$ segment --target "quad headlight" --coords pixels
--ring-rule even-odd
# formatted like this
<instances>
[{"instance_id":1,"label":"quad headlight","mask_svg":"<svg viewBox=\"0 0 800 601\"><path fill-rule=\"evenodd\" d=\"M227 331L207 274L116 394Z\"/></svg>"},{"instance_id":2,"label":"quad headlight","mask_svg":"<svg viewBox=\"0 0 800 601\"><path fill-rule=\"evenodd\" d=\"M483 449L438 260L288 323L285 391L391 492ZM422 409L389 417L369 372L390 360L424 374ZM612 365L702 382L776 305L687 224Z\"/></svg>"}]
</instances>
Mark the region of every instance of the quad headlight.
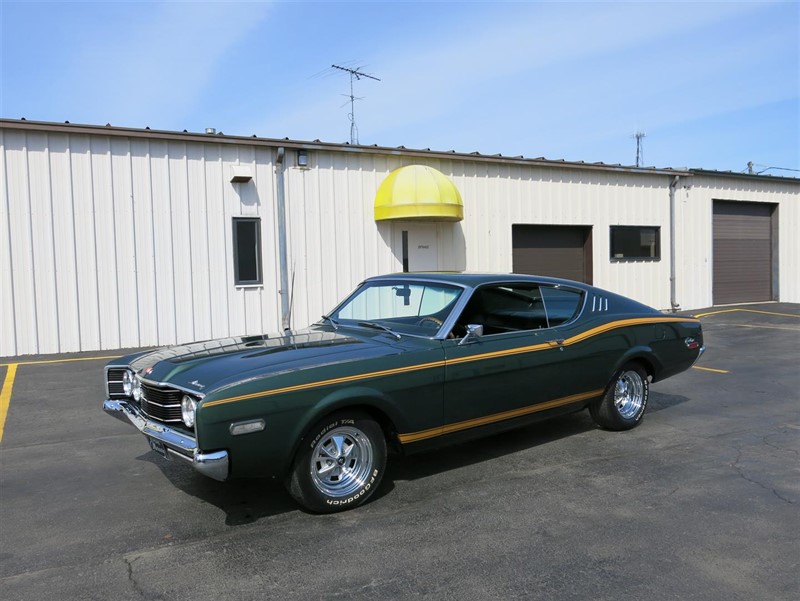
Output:
<instances>
[{"instance_id":1,"label":"quad headlight","mask_svg":"<svg viewBox=\"0 0 800 601\"><path fill-rule=\"evenodd\" d=\"M140 402L142 397L142 393L141 382L139 378L133 375L132 388L131 394L133 398L136 402Z\"/></svg>"},{"instance_id":2,"label":"quad headlight","mask_svg":"<svg viewBox=\"0 0 800 601\"><path fill-rule=\"evenodd\" d=\"M188 395L184 395L182 398L181 403L182 418L184 423L188 428L192 428L195 423L195 419L197 403L193 398Z\"/></svg>"},{"instance_id":3,"label":"quad headlight","mask_svg":"<svg viewBox=\"0 0 800 601\"><path fill-rule=\"evenodd\" d=\"M126 370L123 375L123 391L126 396L131 397L137 402L141 401L142 396L141 383L139 379L132 370Z\"/></svg>"},{"instance_id":4,"label":"quad headlight","mask_svg":"<svg viewBox=\"0 0 800 601\"><path fill-rule=\"evenodd\" d=\"M133 387L133 383L136 379L134 373L130 370L125 370L122 381L123 387L123 393L128 397L132 396Z\"/></svg>"}]
</instances>

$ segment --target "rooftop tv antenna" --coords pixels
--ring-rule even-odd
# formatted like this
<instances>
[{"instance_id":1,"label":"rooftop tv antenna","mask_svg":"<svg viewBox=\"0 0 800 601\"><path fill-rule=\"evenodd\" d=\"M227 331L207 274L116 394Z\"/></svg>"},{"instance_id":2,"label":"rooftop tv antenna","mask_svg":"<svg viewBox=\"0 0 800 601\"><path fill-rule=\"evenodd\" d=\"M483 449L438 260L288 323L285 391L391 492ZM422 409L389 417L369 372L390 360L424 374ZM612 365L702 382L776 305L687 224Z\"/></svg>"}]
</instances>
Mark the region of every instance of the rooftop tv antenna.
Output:
<instances>
[{"instance_id":1,"label":"rooftop tv antenna","mask_svg":"<svg viewBox=\"0 0 800 601\"><path fill-rule=\"evenodd\" d=\"M642 141L646 134L638 130L633 136L636 140L636 167L641 167L643 162L643 145Z\"/></svg>"},{"instance_id":2,"label":"rooftop tv antenna","mask_svg":"<svg viewBox=\"0 0 800 601\"><path fill-rule=\"evenodd\" d=\"M365 73L361 71L361 67L350 68L333 64L332 68L348 73L350 77L350 92L349 96L350 110L348 117L350 121L350 143L355 145L359 144L358 135L358 129L355 120L354 105L355 101L363 99L354 96L354 80L359 80L362 78L367 78L379 81L381 79Z\"/></svg>"}]
</instances>

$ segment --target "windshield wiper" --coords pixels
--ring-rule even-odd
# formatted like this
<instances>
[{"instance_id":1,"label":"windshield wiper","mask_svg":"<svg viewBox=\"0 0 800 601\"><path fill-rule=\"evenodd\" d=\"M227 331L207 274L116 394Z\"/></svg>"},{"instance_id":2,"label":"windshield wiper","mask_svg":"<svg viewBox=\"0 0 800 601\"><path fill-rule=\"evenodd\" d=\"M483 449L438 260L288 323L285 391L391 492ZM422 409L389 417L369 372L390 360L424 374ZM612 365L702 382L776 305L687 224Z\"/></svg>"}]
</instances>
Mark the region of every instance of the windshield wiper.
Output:
<instances>
[{"instance_id":1,"label":"windshield wiper","mask_svg":"<svg viewBox=\"0 0 800 601\"><path fill-rule=\"evenodd\" d=\"M400 340L401 338L400 334L392 330L388 327L378 323L362 321L357 323L357 325L364 327L381 330L393 336L396 340Z\"/></svg>"},{"instance_id":2,"label":"windshield wiper","mask_svg":"<svg viewBox=\"0 0 800 601\"><path fill-rule=\"evenodd\" d=\"M332 318L326 315L323 315L321 320L329 322L332 327L334 330L338 330L339 325L337 321L336 321Z\"/></svg>"}]
</instances>

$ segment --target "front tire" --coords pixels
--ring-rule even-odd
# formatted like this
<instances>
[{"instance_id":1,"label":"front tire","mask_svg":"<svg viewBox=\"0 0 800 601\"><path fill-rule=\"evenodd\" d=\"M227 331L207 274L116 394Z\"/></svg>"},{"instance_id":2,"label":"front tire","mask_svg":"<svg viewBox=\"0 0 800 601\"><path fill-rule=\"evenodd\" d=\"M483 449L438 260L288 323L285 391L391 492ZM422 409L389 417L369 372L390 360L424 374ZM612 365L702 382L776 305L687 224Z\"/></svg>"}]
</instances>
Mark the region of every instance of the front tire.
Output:
<instances>
[{"instance_id":1,"label":"front tire","mask_svg":"<svg viewBox=\"0 0 800 601\"><path fill-rule=\"evenodd\" d=\"M601 427L609 430L618 431L628 430L637 426L642 420L649 398L649 381L648 374L640 364L631 363L626 365L615 375L602 398L590 405L590 413L595 422Z\"/></svg>"},{"instance_id":2,"label":"front tire","mask_svg":"<svg viewBox=\"0 0 800 601\"><path fill-rule=\"evenodd\" d=\"M332 513L356 507L364 503L377 489L385 471L387 452L385 437L379 424L363 412L343 411L331 415L318 422L309 430L296 456L288 485L289 492L296 501L308 510L319 513Z\"/></svg>"}]
</instances>

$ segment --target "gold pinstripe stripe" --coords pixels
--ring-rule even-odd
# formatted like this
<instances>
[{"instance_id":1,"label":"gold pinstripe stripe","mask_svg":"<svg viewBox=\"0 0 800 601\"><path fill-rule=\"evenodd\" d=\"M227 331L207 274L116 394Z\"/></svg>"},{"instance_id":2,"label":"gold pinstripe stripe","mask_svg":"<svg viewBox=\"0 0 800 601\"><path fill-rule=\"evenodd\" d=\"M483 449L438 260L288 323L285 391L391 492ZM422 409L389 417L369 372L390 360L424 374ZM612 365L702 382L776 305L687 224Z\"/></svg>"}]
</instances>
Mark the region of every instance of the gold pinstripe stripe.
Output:
<instances>
[{"instance_id":1,"label":"gold pinstripe stripe","mask_svg":"<svg viewBox=\"0 0 800 601\"><path fill-rule=\"evenodd\" d=\"M553 341L528 346L433 362L330 379L274 389L206 402L201 405L205 407L211 407L246 400L340 384L348 383L446 366L483 360L510 356L576 344L596 335L615 329L629 326L670 322L699 322L699 320L691 317L666 317L634 318L616 321L596 327L566 340L560 345Z\"/></svg>"},{"instance_id":2,"label":"gold pinstripe stripe","mask_svg":"<svg viewBox=\"0 0 800 601\"><path fill-rule=\"evenodd\" d=\"M567 339L560 345L554 341L550 341L539 344L470 356L446 360L447 365L451 365L520 354L564 346L569 346L610 330L633 325L642 325L650 323L679 322L700 322L696 319L690 318L655 317L657 318L633 318L602 325Z\"/></svg>"},{"instance_id":3,"label":"gold pinstripe stripe","mask_svg":"<svg viewBox=\"0 0 800 601\"><path fill-rule=\"evenodd\" d=\"M405 434L398 434L398 438L402 444L411 443L480 426L507 420L589 399L597 397L603 393L603 389L598 389L561 398L538 404L502 412L479 418L475 418L418 432Z\"/></svg>"},{"instance_id":4,"label":"gold pinstripe stripe","mask_svg":"<svg viewBox=\"0 0 800 601\"><path fill-rule=\"evenodd\" d=\"M203 407L210 407L237 401L269 396L284 393L305 390L319 387L363 380L373 378L393 375L444 366L445 360L380 371L337 378L297 385L228 398L203 403Z\"/></svg>"}]
</instances>

